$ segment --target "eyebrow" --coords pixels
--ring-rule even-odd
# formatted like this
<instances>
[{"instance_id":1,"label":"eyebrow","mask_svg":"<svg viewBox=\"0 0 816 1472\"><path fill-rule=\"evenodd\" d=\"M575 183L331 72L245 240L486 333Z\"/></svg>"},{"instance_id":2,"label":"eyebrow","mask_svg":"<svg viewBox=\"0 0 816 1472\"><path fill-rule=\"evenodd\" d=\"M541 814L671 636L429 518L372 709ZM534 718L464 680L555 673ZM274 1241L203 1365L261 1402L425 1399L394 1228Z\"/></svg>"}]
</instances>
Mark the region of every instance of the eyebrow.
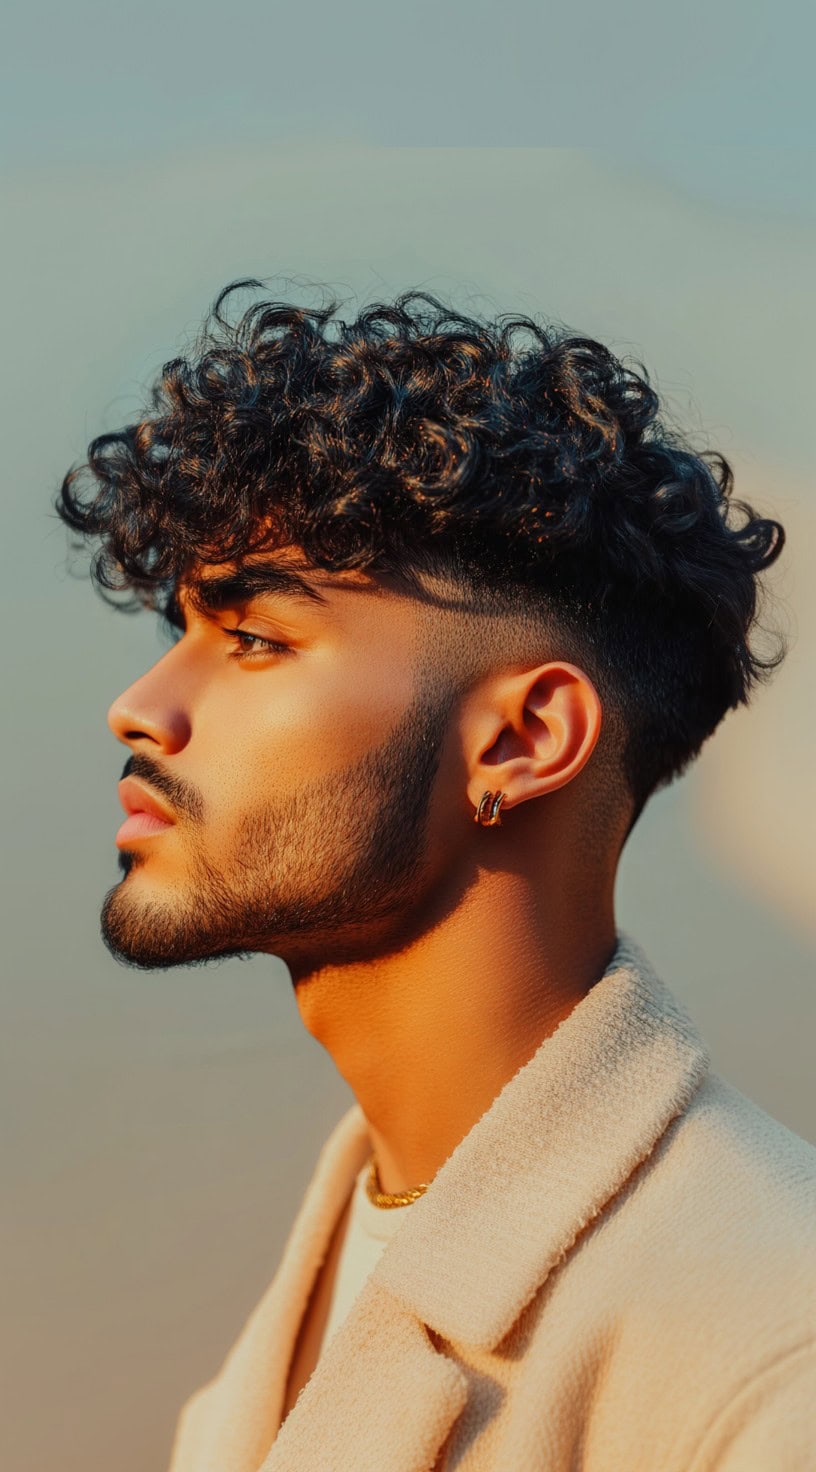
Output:
<instances>
[{"instance_id":1,"label":"eyebrow","mask_svg":"<svg viewBox=\"0 0 816 1472\"><path fill-rule=\"evenodd\" d=\"M249 564L233 573L199 579L186 587L191 603L200 611L219 612L262 596L283 596L326 607L329 602L316 587L300 574L279 564L269 562ZM173 599L177 604L177 589Z\"/></svg>"}]
</instances>

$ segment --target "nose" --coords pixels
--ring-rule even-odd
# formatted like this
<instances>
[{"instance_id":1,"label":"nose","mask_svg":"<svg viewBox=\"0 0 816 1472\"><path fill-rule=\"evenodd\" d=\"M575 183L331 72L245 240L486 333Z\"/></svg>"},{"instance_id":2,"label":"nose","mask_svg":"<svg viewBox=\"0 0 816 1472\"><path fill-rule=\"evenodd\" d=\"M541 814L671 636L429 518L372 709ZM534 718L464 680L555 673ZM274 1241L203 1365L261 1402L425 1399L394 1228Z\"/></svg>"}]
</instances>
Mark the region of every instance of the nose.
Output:
<instances>
[{"instance_id":1,"label":"nose","mask_svg":"<svg viewBox=\"0 0 816 1472\"><path fill-rule=\"evenodd\" d=\"M135 749L155 747L169 756L182 749L189 739L191 730L190 716L182 695L183 686L175 676L172 662L168 663L172 650L116 698L107 712L107 723L116 739Z\"/></svg>"}]
</instances>

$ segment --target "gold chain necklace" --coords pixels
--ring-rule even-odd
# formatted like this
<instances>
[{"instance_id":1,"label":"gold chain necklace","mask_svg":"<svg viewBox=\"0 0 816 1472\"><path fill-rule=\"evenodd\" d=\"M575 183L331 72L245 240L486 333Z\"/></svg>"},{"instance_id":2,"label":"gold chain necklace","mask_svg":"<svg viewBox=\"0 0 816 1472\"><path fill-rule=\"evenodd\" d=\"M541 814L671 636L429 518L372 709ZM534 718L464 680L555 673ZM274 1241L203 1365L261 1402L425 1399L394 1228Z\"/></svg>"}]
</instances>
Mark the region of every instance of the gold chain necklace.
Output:
<instances>
[{"instance_id":1,"label":"gold chain necklace","mask_svg":"<svg viewBox=\"0 0 816 1472\"><path fill-rule=\"evenodd\" d=\"M377 1207L388 1208L403 1206L409 1204L423 1194L430 1183L424 1183L407 1191L396 1193L386 1193L381 1190L374 1156L372 1153L366 1184L366 1189L369 1200Z\"/></svg>"}]
</instances>

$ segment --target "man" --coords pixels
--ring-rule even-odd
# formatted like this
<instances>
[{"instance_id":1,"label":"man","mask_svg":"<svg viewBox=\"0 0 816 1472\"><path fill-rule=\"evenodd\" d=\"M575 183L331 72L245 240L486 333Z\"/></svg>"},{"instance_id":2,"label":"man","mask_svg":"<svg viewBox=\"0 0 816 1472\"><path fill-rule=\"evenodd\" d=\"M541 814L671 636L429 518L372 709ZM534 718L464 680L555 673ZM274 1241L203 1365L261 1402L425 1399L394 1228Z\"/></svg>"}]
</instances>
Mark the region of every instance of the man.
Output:
<instances>
[{"instance_id":1,"label":"man","mask_svg":"<svg viewBox=\"0 0 816 1472\"><path fill-rule=\"evenodd\" d=\"M67 525L98 545L92 568L99 588L158 611L178 641L111 706L109 725L130 751L119 790L127 815L117 837L122 878L104 899L103 940L124 964L154 969L264 951L288 963L303 1024L327 1049L357 1098L327 1139L274 1278L218 1371L185 1402L177 1427L170 1472L521 1472L732 1472L816 1468L816 1150L711 1072L709 1055L691 1020L614 917L614 881L622 848L650 794L682 773L720 722L783 658L751 649L761 574L783 547L783 527L731 499L733 472L719 454L697 454L661 421L656 391L598 342L517 318L481 323L418 291L340 321L336 301L316 310L260 300L233 322L224 309L223 291L193 356L166 364L142 422L91 443L87 465L66 475L56 504Z\"/></svg>"}]
</instances>

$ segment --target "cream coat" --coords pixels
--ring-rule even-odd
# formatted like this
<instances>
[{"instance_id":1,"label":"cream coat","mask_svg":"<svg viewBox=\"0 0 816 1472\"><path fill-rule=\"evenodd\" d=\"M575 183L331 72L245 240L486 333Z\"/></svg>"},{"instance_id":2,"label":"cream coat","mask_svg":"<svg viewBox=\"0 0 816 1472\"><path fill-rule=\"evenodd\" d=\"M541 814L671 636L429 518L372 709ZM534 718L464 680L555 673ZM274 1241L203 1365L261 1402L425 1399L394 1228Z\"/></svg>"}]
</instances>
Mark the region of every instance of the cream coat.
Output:
<instances>
[{"instance_id":1,"label":"cream coat","mask_svg":"<svg viewBox=\"0 0 816 1472\"><path fill-rule=\"evenodd\" d=\"M605 975L507 1084L412 1205L278 1432L289 1362L302 1313L339 1213L372 1146L357 1103L340 1119L323 1147L275 1276L214 1378L190 1397L179 1416L169 1472L585 1472L816 1472L816 1150L711 1071L709 1054L692 1021L630 937L619 932L617 950Z\"/></svg>"}]
</instances>

